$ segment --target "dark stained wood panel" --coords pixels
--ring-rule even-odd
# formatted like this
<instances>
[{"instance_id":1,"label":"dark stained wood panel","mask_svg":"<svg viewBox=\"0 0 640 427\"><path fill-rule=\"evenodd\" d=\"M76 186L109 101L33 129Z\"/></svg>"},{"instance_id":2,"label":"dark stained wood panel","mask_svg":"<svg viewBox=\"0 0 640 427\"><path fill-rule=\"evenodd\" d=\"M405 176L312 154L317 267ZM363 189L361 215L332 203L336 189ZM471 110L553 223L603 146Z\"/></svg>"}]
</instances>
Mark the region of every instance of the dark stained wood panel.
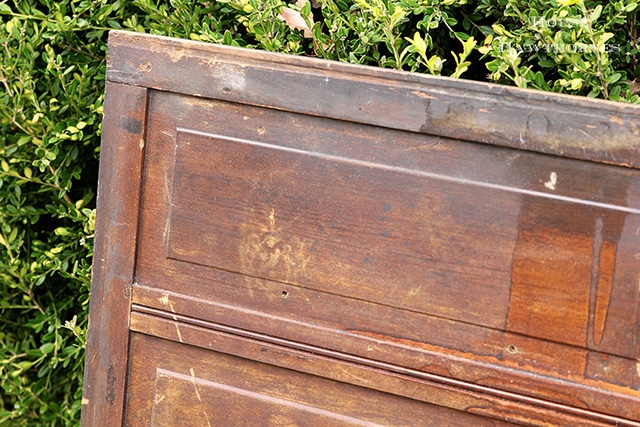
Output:
<instances>
[{"instance_id":1,"label":"dark stained wood panel","mask_svg":"<svg viewBox=\"0 0 640 427\"><path fill-rule=\"evenodd\" d=\"M449 425L640 426L640 174L637 153L640 111L638 107L488 85L116 32L110 38L107 97L112 111L106 115L99 213L104 221L97 240L98 270L92 292L91 331L83 425L92 426L105 414L106 425L389 425Z\"/></svg>"},{"instance_id":2,"label":"dark stained wood panel","mask_svg":"<svg viewBox=\"0 0 640 427\"><path fill-rule=\"evenodd\" d=\"M181 260L387 305L501 329L505 325L509 298L510 260L514 247L518 195L509 195L503 204L486 205L486 199L499 198L495 190L450 182L446 177L431 176L382 164L375 164L247 141L179 131L176 140L177 146L167 248L169 258ZM495 228L498 232L488 237L486 228ZM452 200L465 200L465 206L456 205ZM209 160L196 167L196 158ZM195 228L200 239L192 241Z\"/></svg>"},{"instance_id":3,"label":"dark stained wood panel","mask_svg":"<svg viewBox=\"0 0 640 427\"><path fill-rule=\"evenodd\" d=\"M143 217L136 302L185 314L336 349L347 347L355 354L546 399L633 418L640 416L634 387L636 341L615 339L620 330L632 335L637 321L635 247L638 201L629 196L638 185L638 174L631 170L486 146L481 151L474 144L401 132L361 126L349 132L348 145L337 137L335 127L348 126L330 119L314 127L315 118L247 106L238 106L154 92L150 96L150 129L144 201L148 214ZM608 315L609 329L603 330L602 298L615 283L601 249L604 242L617 241L617 284L623 316ZM604 363L594 363L597 353L624 369L612 376ZM592 339L596 322L614 345ZM620 401L604 397L623 392L631 394ZM186 116L196 124L190 129L180 125ZM319 325L341 335L319 334ZM171 295L170 306L162 302L165 295Z\"/></svg>"},{"instance_id":4,"label":"dark stained wood panel","mask_svg":"<svg viewBox=\"0 0 640 427\"><path fill-rule=\"evenodd\" d=\"M259 423L269 419L266 425L274 425L273 417L294 415L290 408L324 415L324 419L288 420L295 425L344 425L336 420L398 426L407 425L461 425L502 426L525 423L558 426L577 424L587 426L607 425L594 419L598 416L558 405L542 409L527 403L516 402L486 393L489 389L465 391L428 379L419 379L378 369L366 368L358 364L340 362L314 354L222 333L215 333L180 322L163 322L156 317L145 317L134 314L132 327L161 338L177 326L184 332L182 345L134 333L133 345L137 353L155 354L150 358L133 358L131 373L141 392L132 399L127 419L128 425L136 426L140 420L160 420L158 425L178 417L203 422L207 417L212 424L235 425L244 418ZM208 405L202 400L207 387L216 391L221 389L234 392L233 401L225 402L226 396L218 394ZM175 386L159 390L159 383L168 383L172 378L183 381L184 393L176 396ZM241 400L238 395L250 396L255 400L246 408L234 408ZM273 402L277 399L283 408L261 408L257 400ZM167 406L161 409L168 417L157 417L160 404ZM223 351L205 352L200 347ZM195 343L198 347L184 346ZM192 386L187 388L185 380Z\"/></svg>"},{"instance_id":5,"label":"dark stained wood panel","mask_svg":"<svg viewBox=\"0 0 640 427\"><path fill-rule=\"evenodd\" d=\"M251 425L348 426L380 426L384 425L411 426L419 419L422 426L437 426L452 422L459 425L474 424L481 426L506 426L512 424L429 404L394 394L377 391L378 387L389 388L394 384L402 384L399 378L381 373L374 375L381 384L376 388L366 387L366 380L359 377L364 371L352 364L333 365L310 354L296 353L288 350L223 335L217 336L217 341L236 347L252 345L259 361L231 356L226 353L209 351L139 334L133 334L133 348L138 354L147 353L152 357L133 359L131 375L143 391L132 399L127 421L129 426L148 425L148 419L153 426L169 426L246 425L251 419ZM323 374L317 375L304 374L296 369L286 369L273 364L273 359L280 363L293 357L307 365L322 365L328 370ZM481 400L467 397L468 404L482 404Z\"/></svg>"},{"instance_id":6,"label":"dark stained wood panel","mask_svg":"<svg viewBox=\"0 0 640 427\"><path fill-rule=\"evenodd\" d=\"M128 360L129 316L132 284L134 280L141 182L146 125L147 89L107 82L106 87L103 132L113 143L102 145L101 151L93 266L93 272L87 338L86 369L83 393L82 423L87 426L112 426L121 425L124 411Z\"/></svg>"},{"instance_id":7,"label":"dark stained wood panel","mask_svg":"<svg viewBox=\"0 0 640 427\"><path fill-rule=\"evenodd\" d=\"M112 32L110 40L111 60L107 68L107 78L113 81L207 98L227 100L306 114L460 139L548 153L588 160L623 165L640 166L638 150L640 110L632 105L516 88L505 86L387 70L257 51L164 39L123 32Z\"/></svg>"}]
</instances>

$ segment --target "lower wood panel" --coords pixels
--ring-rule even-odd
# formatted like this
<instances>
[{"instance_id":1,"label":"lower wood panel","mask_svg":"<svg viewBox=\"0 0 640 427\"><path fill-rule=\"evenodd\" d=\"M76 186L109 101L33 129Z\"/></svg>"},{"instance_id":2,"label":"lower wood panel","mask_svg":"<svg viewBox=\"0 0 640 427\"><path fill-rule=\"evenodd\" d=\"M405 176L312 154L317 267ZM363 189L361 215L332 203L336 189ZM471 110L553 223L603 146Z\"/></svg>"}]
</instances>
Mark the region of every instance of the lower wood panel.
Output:
<instances>
[{"instance_id":1,"label":"lower wood panel","mask_svg":"<svg viewBox=\"0 0 640 427\"><path fill-rule=\"evenodd\" d=\"M156 418L156 403L174 395L169 412L193 416L195 402L208 414L227 410L234 405L220 404L224 399L257 400L251 407L263 407L266 414L272 409L280 414L278 399L286 401L285 412L307 412L323 417L322 421L298 424L294 422L285 425L342 425L338 421L356 419L376 425L415 425L418 419L421 425L466 425L601 426L607 425L636 426L636 422L563 405L504 392L485 387L331 351L197 320L170 313L143 313L150 310L134 305L130 326L135 332L131 356L129 426L147 425ZM185 390L185 379L193 384L204 387L212 397L201 401L179 391L158 394L159 388ZM238 425L231 420L257 416L244 409L235 409L212 425ZM246 419L263 419L266 415L258 412L259 417ZM167 420L166 416L159 416L158 422ZM328 413L337 414L331 418Z\"/></svg>"},{"instance_id":2,"label":"lower wood panel","mask_svg":"<svg viewBox=\"0 0 640 427\"><path fill-rule=\"evenodd\" d=\"M229 426L280 426L436 426L506 426L512 424L450 409L375 390L275 366L219 352L210 351L134 332L132 339L132 352L127 425L131 427L144 426L164 427ZM236 345L243 346L243 341L237 340Z\"/></svg>"},{"instance_id":3,"label":"lower wood panel","mask_svg":"<svg viewBox=\"0 0 640 427\"><path fill-rule=\"evenodd\" d=\"M319 347L332 357L375 366L395 366L395 372L408 372L422 378L439 377L438 382L448 379L490 391L500 391L534 401L542 401L589 414L600 413L600 418L614 424L620 419L638 420L639 402L637 392L629 393L626 388L592 380L584 384L575 381L561 381L539 369L527 369L522 360L541 361L560 370L579 368L580 350L515 335L496 336L476 334L473 326L463 333L451 334L447 322L436 322L424 316L403 317L394 311L384 311L378 306L325 295L314 295L292 287L264 282L263 288L255 288L253 293L244 295L242 303L245 307L211 302L205 296L200 299L137 285L133 289L134 311L131 324L134 330L207 347L208 332L181 328L148 316L141 317L139 311L206 327L227 325L229 330L244 330L249 336L269 337L274 342L297 343L297 348L317 353ZM630 373L623 380L630 381L636 373L634 360L632 366L623 366L625 361L613 357L597 355L589 358L590 377L598 378L603 374ZM359 324L368 325L369 331L386 331L387 335L369 332L365 334L348 330L346 318L360 316ZM453 352L449 347L456 344L460 349L481 342L486 353L496 348L496 357L476 355L471 350ZM277 309L278 302L286 312L287 307L298 307L300 313L294 321L284 318ZM452 404L448 397L445 403L434 398L438 393L430 392L425 398L413 393L410 397L438 404ZM388 336L418 332L424 337L411 340ZM313 310L334 322L326 323L319 317L313 317ZM440 346L424 344L443 339L450 340ZM505 414L506 409L501 405L494 413ZM245 308L254 300L258 302L252 309ZM527 414L532 411L526 405L521 409ZM462 410L475 404L455 406ZM482 404L486 409L496 405ZM639 426L640 423L622 424ZM540 415L533 410L533 417Z\"/></svg>"}]
</instances>

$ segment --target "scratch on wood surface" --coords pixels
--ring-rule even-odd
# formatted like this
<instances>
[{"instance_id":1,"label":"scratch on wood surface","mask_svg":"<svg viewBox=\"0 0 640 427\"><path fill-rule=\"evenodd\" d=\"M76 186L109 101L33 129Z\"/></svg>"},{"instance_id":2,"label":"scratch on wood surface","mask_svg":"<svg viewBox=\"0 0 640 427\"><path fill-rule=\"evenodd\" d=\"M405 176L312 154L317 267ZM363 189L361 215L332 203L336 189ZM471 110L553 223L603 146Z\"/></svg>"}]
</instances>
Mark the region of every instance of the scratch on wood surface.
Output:
<instances>
[{"instance_id":1,"label":"scratch on wood surface","mask_svg":"<svg viewBox=\"0 0 640 427\"><path fill-rule=\"evenodd\" d=\"M583 135L587 137L592 138L592 136L588 133L581 129L578 129L579 132L583 134ZM584 151L584 146L583 149Z\"/></svg>"},{"instance_id":2,"label":"scratch on wood surface","mask_svg":"<svg viewBox=\"0 0 640 427\"><path fill-rule=\"evenodd\" d=\"M436 97L428 94L421 91L412 91L413 94L423 99L437 99Z\"/></svg>"},{"instance_id":3,"label":"scratch on wood surface","mask_svg":"<svg viewBox=\"0 0 640 427\"><path fill-rule=\"evenodd\" d=\"M211 427L211 424L209 420L209 417L206 411L203 411L203 413L205 416L205 418L207 422L208 427Z\"/></svg>"},{"instance_id":4,"label":"scratch on wood surface","mask_svg":"<svg viewBox=\"0 0 640 427\"><path fill-rule=\"evenodd\" d=\"M193 368L191 368L189 369L191 376L191 381L194 387L194 388L198 401L202 403L201 395L200 394L196 383L196 379L195 372Z\"/></svg>"},{"instance_id":5,"label":"scratch on wood surface","mask_svg":"<svg viewBox=\"0 0 640 427\"><path fill-rule=\"evenodd\" d=\"M418 146L406 148L399 150L402 152L406 152L432 148L437 146L441 144L437 142L434 143L427 144L423 144Z\"/></svg>"},{"instance_id":6,"label":"scratch on wood surface","mask_svg":"<svg viewBox=\"0 0 640 427\"><path fill-rule=\"evenodd\" d=\"M344 367L340 367L341 371L349 377L357 380L362 384L366 384L370 382L370 381L366 379L356 375L350 372L346 369Z\"/></svg>"},{"instance_id":7,"label":"scratch on wood surface","mask_svg":"<svg viewBox=\"0 0 640 427\"><path fill-rule=\"evenodd\" d=\"M175 322L174 324L175 326L177 335L180 342L183 343L183 339L181 333L178 323L177 315L176 317L174 314L173 318ZM172 313L175 313L175 310L173 306L173 303L170 303L170 309Z\"/></svg>"},{"instance_id":8,"label":"scratch on wood surface","mask_svg":"<svg viewBox=\"0 0 640 427\"><path fill-rule=\"evenodd\" d=\"M171 312L175 314L172 317L174 321L174 324L178 338L182 344L183 340L180 329L178 323L178 319L176 315L175 316L176 311L172 301L170 301L169 296L167 293L163 293L161 298L159 298L159 301L163 306L168 307Z\"/></svg>"}]
</instances>

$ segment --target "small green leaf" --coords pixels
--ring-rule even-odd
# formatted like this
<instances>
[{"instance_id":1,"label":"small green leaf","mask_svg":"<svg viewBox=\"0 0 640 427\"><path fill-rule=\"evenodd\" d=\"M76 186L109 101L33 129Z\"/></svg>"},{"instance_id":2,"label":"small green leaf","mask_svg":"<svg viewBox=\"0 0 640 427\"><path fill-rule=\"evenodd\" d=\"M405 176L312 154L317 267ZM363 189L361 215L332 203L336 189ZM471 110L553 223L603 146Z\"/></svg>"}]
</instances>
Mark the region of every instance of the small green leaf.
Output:
<instances>
[{"instance_id":1,"label":"small green leaf","mask_svg":"<svg viewBox=\"0 0 640 427\"><path fill-rule=\"evenodd\" d=\"M619 81L622 76L622 74L620 73L614 73L607 79L608 83L612 84L618 81Z\"/></svg>"},{"instance_id":2,"label":"small green leaf","mask_svg":"<svg viewBox=\"0 0 640 427\"><path fill-rule=\"evenodd\" d=\"M426 53L427 45L425 41L420 35L420 33L416 31L413 38L412 43L416 50L421 56L425 57Z\"/></svg>"},{"instance_id":3,"label":"small green leaf","mask_svg":"<svg viewBox=\"0 0 640 427\"><path fill-rule=\"evenodd\" d=\"M602 5L597 5L590 15L590 20L593 22L597 21L598 19L601 15L603 9Z\"/></svg>"},{"instance_id":4,"label":"small green leaf","mask_svg":"<svg viewBox=\"0 0 640 427\"><path fill-rule=\"evenodd\" d=\"M53 343L46 343L41 346L40 346L39 350L44 354L47 354L52 352L55 348L55 344Z\"/></svg>"},{"instance_id":5,"label":"small green leaf","mask_svg":"<svg viewBox=\"0 0 640 427\"><path fill-rule=\"evenodd\" d=\"M7 238L7 243L10 244L14 242L17 236L18 232L18 228L17 227L13 227L11 231Z\"/></svg>"}]
</instances>

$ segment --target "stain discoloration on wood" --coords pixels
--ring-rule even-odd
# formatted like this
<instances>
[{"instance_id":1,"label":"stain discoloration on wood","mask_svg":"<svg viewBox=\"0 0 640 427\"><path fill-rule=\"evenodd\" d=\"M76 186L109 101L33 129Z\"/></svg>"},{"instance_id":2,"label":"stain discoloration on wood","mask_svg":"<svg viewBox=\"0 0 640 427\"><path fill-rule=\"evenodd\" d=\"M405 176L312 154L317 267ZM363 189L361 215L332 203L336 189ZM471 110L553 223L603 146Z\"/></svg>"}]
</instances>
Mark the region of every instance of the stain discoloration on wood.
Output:
<instances>
[{"instance_id":1,"label":"stain discoloration on wood","mask_svg":"<svg viewBox=\"0 0 640 427\"><path fill-rule=\"evenodd\" d=\"M97 238L83 424L115 426L232 425L288 423L310 425L412 425L429 419L435 425L640 426L640 150L640 107L280 55L120 32L111 34L107 77L109 98L102 155L101 186ZM125 95L136 92L136 103L124 105Z\"/></svg>"}]
</instances>

